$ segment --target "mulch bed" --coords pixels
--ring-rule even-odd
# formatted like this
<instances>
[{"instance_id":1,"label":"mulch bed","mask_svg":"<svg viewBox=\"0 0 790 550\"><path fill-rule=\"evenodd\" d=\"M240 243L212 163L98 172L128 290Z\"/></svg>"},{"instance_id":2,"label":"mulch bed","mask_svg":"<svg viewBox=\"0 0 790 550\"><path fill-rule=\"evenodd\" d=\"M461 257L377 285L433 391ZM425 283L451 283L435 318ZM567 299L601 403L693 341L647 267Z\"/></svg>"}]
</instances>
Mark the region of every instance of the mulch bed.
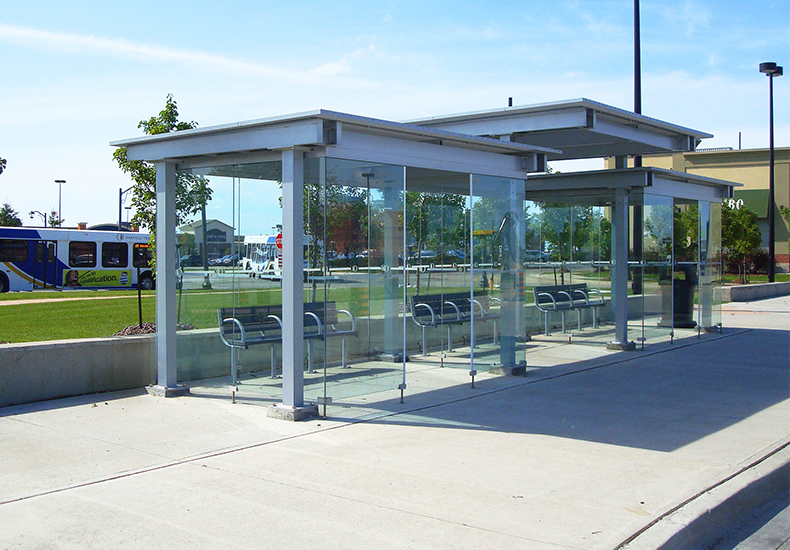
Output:
<instances>
[{"instance_id":1,"label":"mulch bed","mask_svg":"<svg viewBox=\"0 0 790 550\"><path fill-rule=\"evenodd\" d=\"M156 333L156 324L148 322L141 325L136 325L128 326L122 330L112 335L114 336L125 336L130 335L151 334ZM192 330L198 328L193 325L182 323L177 323L177 331L186 330Z\"/></svg>"}]
</instances>

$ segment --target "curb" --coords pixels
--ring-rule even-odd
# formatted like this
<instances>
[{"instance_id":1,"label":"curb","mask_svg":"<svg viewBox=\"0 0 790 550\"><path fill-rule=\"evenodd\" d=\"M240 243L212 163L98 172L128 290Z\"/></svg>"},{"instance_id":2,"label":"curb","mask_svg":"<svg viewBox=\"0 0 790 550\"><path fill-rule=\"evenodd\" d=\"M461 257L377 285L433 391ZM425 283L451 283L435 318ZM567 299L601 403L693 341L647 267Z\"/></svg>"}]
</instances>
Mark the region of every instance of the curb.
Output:
<instances>
[{"instance_id":1,"label":"curb","mask_svg":"<svg viewBox=\"0 0 790 550\"><path fill-rule=\"evenodd\" d=\"M616 550L684 550L691 548L707 548L749 520L763 509L781 499L787 500L790 495L790 442L786 441L771 452L716 484L692 497L655 520L616 548Z\"/></svg>"}]
</instances>

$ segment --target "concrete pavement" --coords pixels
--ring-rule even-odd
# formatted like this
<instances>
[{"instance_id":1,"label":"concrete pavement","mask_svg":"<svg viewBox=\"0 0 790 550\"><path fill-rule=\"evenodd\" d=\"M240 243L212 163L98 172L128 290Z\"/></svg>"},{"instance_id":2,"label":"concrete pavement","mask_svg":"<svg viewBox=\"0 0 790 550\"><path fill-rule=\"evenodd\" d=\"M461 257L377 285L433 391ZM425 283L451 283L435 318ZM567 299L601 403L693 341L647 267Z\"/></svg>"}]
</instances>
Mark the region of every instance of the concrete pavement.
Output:
<instances>
[{"instance_id":1,"label":"concrete pavement","mask_svg":"<svg viewBox=\"0 0 790 550\"><path fill-rule=\"evenodd\" d=\"M329 407L329 419L290 423L266 418L267 397L248 396L234 405L225 394L196 386L192 397L161 399L136 391L88 396L0 409L0 548L393 548L519 548L538 549L691 548L723 525L704 525L710 511L726 507L730 517L748 514L764 493L749 489L790 464L790 305L785 297L727 306L723 312L724 333L687 338L635 352L609 352L600 346L558 343L534 348L527 377L479 376L472 390L467 370L413 363L405 405L394 390L346 397Z\"/></svg>"}]
</instances>

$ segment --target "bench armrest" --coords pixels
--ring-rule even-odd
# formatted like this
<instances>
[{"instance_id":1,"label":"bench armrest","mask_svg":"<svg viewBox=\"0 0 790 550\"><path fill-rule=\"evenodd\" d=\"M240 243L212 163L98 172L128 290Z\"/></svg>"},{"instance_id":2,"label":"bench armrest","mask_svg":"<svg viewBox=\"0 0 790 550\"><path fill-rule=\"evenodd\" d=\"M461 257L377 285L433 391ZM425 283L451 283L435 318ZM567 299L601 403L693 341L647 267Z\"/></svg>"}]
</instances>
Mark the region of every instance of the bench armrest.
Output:
<instances>
[{"instance_id":1,"label":"bench armrest","mask_svg":"<svg viewBox=\"0 0 790 550\"><path fill-rule=\"evenodd\" d=\"M279 324L281 332L282 332L283 328L283 324L281 319L278 317L274 315L268 315L267 318L272 319L274 319Z\"/></svg>"},{"instance_id":2,"label":"bench armrest","mask_svg":"<svg viewBox=\"0 0 790 550\"><path fill-rule=\"evenodd\" d=\"M589 294L593 294L596 298L597 302L592 302L591 305L602 305L606 302L605 301L603 294L599 289L594 289L590 288L592 289L588 289L588 300L589 298Z\"/></svg>"},{"instance_id":3,"label":"bench armrest","mask_svg":"<svg viewBox=\"0 0 790 550\"><path fill-rule=\"evenodd\" d=\"M338 310L338 313L342 313L348 315L351 321L352 326L351 330L352 332L356 332L356 320L352 314L349 311L345 310Z\"/></svg>"},{"instance_id":4,"label":"bench armrest","mask_svg":"<svg viewBox=\"0 0 790 550\"><path fill-rule=\"evenodd\" d=\"M436 316L434 310L428 304L422 303L418 303L414 305L412 315L412 321L419 326L425 326L419 322L414 314L416 309L423 307L428 309L431 315L431 325L436 325Z\"/></svg>"},{"instance_id":5,"label":"bench armrest","mask_svg":"<svg viewBox=\"0 0 790 550\"><path fill-rule=\"evenodd\" d=\"M224 344L229 347L233 347L247 349L245 330L241 322L234 318L226 318L222 320L222 324L220 327L220 336ZM240 340L234 339L230 340L226 339L223 328L228 323L233 323L238 327L240 335Z\"/></svg>"},{"instance_id":6,"label":"bench armrest","mask_svg":"<svg viewBox=\"0 0 790 550\"><path fill-rule=\"evenodd\" d=\"M574 295L579 294L584 301L585 305L589 305L589 298L586 292L580 289L576 289L572 291Z\"/></svg>"},{"instance_id":7,"label":"bench armrest","mask_svg":"<svg viewBox=\"0 0 790 550\"><path fill-rule=\"evenodd\" d=\"M316 335L314 334L322 335L323 333L323 329L322 324L319 318L315 313L309 311L304 313L305 316L309 316L315 319L316 325L318 329L318 333L310 333Z\"/></svg>"},{"instance_id":8,"label":"bench armrest","mask_svg":"<svg viewBox=\"0 0 790 550\"><path fill-rule=\"evenodd\" d=\"M485 309L482 305L478 300L472 299L472 317L474 317L474 306L477 305L480 311L480 317L483 318L485 317Z\"/></svg>"},{"instance_id":9,"label":"bench armrest","mask_svg":"<svg viewBox=\"0 0 790 550\"><path fill-rule=\"evenodd\" d=\"M550 293L545 292L537 293L535 304L538 309L545 312L548 311L552 311L557 309L557 305L555 297ZM542 306L539 300L542 297L547 297L551 300L552 304L551 309L547 309Z\"/></svg>"},{"instance_id":10,"label":"bench armrest","mask_svg":"<svg viewBox=\"0 0 790 550\"><path fill-rule=\"evenodd\" d=\"M444 304L452 306L455 309L456 313L456 318L457 320L461 320L462 318L460 309L454 302L450 301L445 301Z\"/></svg>"}]
</instances>

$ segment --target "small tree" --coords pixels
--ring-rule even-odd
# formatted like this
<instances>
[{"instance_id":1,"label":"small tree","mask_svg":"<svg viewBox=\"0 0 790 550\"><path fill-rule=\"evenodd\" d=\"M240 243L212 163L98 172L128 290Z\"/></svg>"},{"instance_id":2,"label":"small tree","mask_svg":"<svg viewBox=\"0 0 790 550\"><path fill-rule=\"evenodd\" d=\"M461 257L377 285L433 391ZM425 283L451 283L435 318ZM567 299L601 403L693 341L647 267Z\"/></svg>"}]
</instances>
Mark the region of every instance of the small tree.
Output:
<instances>
[{"instance_id":1,"label":"small tree","mask_svg":"<svg viewBox=\"0 0 790 550\"><path fill-rule=\"evenodd\" d=\"M2 174L5 169L7 165L7 163L6 159L2 158L0 158L0 174Z\"/></svg>"},{"instance_id":2,"label":"small tree","mask_svg":"<svg viewBox=\"0 0 790 550\"><path fill-rule=\"evenodd\" d=\"M58 211L51 211L48 217L48 225L51 227L61 227L64 220L58 217Z\"/></svg>"},{"instance_id":3,"label":"small tree","mask_svg":"<svg viewBox=\"0 0 790 550\"><path fill-rule=\"evenodd\" d=\"M17 211L12 208L10 204L6 202L0 208L0 226L13 227L22 227L22 222Z\"/></svg>"},{"instance_id":4,"label":"small tree","mask_svg":"<svg viewBox=\"0 0 790 550\"><path fill-rule=\"evenodd\" d=\"M150 232L152 243L155 237L156 223L156 177L155 166L149 162L128 160L126 148L119 148L112 154L122 171L130 174L133 181L132 202L136 212L132 220L135 225L146 228ZM189 217L201 211L202 207L211 199L212 190L208 187L208 180L202 177L190 174L178 174L176 180L176 224L180 225L188 221ZM138 128L142 128L146 135L153 135L196 128L197 122L179 122L177 105L172 95L168 93L165 108L156 116L139 122Z\"/></svg>"},{"instance_id":5,"label":"small tree","mask_svg":"<svg viewBox=\"0 0 790 550\"><path fill-rule=\"evenodd\" d=\"M762 239L761 233L757 224L757 214L747 208L733 209L725 201L722 206L722 247L742 260L739 263L739 277L742 282L747 283L747 275L746 262L749 255L754 253L759 249Z\"/></svg>"}]
</instances>

